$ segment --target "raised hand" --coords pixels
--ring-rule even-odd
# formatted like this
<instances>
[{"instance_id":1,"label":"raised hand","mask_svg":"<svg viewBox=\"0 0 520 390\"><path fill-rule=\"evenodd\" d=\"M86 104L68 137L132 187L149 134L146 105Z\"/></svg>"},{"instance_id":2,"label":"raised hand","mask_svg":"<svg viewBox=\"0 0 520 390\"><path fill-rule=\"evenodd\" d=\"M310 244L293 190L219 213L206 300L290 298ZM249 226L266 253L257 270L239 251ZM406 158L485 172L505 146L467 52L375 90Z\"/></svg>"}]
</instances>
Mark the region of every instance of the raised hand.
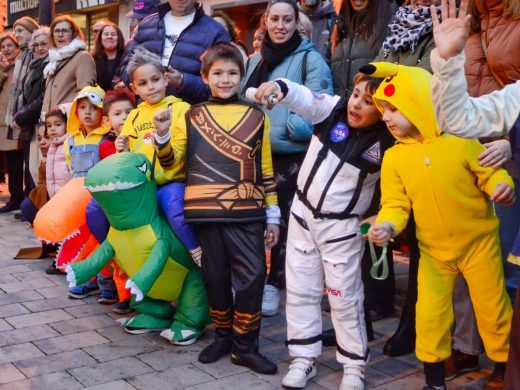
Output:
<instances>
[{"instance_id":1,"label":"raised hand","mask_svg":"<svg viewBox=\"0 0 520 390\"><path fill-rule=\"evenodd\" d=\"M432 15L434 41L440 57L446 60L461 53L464 47L469 35L471 15L467 15L468 0L462 0L459 11L457 16L457 10L455 0L442 0L441 5L441 10L442 22L439 21L434 5L430 6L431 17Z\"/></svg>"},{"instance_id":2,"label":"raised hand","mask_svg":"<svg viewBox=\"0 0 520 390\"><path fill-rule=\"evenodd\" d=\"M171 125L172 120L171 115L171 110L172 109L169 108L156 112L153 117L153 121L156 129L157 134L162 137L168 133Z\"/></svg>"}]
</instances>

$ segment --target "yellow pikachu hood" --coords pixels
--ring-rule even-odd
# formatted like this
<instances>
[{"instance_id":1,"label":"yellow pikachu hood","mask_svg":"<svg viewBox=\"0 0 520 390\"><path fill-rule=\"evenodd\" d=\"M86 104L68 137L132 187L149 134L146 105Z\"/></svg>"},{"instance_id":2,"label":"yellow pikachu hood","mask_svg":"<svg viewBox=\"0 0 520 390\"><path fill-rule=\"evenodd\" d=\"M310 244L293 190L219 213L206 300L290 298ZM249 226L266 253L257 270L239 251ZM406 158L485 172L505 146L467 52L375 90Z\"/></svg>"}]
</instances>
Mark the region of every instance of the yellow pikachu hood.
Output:
<instances>
[{"instance_id":1,"label":"yellow pikachu hood","mask_svg":"<svg viewBox=\"0 0 520 390\"><path fill-rule=\"evenodd\" d=\"M426 141L438 137L441 133L436 121L432 100L430 83L432 76L428 71L418 67L413 67L384 62L374 62L360 68L360 72L376 78L385 78L373 96L377 108L382 112L384 111L377 101L385 101L391 104L399 110L419 131ZM416 141L410 137L396 137L401 143L416 143Z\"/></svg>"}]
</instances>

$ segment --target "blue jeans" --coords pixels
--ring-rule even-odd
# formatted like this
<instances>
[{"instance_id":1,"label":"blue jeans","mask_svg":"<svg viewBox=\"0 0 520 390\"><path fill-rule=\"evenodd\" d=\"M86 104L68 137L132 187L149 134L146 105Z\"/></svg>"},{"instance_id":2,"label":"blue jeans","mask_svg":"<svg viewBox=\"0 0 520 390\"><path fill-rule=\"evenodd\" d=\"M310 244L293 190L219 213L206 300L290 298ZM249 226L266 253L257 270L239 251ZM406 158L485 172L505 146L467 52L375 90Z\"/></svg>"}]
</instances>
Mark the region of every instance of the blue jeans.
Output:
<instances>
[{"instance_id":1,"label":"blue jeans","mask_svg":"<svg viewBox=\"0 0 520 390\"><path fill-rule=\"evenodd\" d=\"M514 293L518 285L520 277L520 266L507 262L507 258L512 249L520 229L520 181L514 179L515 187L515 192L517 201L511 206L504 206L499 204L495 204L495 210L500 222L500 227L499 232L502 254L504 261L504 269L506 288Z\"/></svg>"},{"instance_id":2,"label":"blue jeans","mask_svg":"<svg viewBox=\"0 0 520 390\"><path fill-rule=\"evenodd\" d=\"M23 215L31 224L32 225L38 211L38 210L32 201L27 197L25 197L25 198L20 205L20 210Z\"/></svg>"},{"instance_id":3,"label":"blue jeans","mask_svg":"<svg viewBox=\"0 0 520 390\"><path fill-rule=\"evenodd\" d=\"M158 203L160 212L165 216L172 230L182 243L188 250L193 250L199 246L198 238L193 224L187 224L184 219L184 195L185 185L181 182L171 182L158 187L157 192Z\"/></svg>"}]
</instances>

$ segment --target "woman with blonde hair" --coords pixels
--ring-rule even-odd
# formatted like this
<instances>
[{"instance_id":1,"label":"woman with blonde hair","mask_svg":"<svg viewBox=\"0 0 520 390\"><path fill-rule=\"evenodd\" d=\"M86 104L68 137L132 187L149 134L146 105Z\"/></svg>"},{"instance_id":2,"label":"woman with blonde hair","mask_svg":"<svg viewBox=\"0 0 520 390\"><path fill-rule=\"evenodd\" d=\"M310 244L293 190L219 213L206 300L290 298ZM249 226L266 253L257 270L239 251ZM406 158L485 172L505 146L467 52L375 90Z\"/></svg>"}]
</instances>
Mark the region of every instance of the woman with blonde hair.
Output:
<instances>
[{"instance_id":1,"label":"woman with blonde hair","mask_svg":"<svg viewBox=\"0 0 520 390\"><path fill-rule=\"evenodd\" d=\"M68 15L60 15L55 18L50 26L50 42L52 47L49 51L49 62L44 70L44 76L46 79L46 89L42 109L42 113L48 112L51 108L63 103L72 102L77 93L84 87L88 85L94 85L96 82L96 68L95 63L92 57L86 50L86 46L83 33L78 25L73 18Z\"/></svg>"}]
</instances>

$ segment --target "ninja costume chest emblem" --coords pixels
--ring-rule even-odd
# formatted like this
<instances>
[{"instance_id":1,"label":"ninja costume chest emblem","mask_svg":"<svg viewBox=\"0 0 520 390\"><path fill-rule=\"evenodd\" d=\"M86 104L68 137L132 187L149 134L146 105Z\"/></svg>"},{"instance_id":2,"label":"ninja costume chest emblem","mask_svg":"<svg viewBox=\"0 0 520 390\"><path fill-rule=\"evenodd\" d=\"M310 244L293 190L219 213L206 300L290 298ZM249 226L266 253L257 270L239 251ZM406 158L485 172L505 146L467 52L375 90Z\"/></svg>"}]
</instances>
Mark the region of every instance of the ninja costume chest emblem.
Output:
<instances>
[{"instance_id":1,"label":"ninja costume chest emblem","mask_svg":"<svg viewBox=\"0 0 520 390\"><path fill-rule=\"evenodd\" d=\"M331 141L336 143L344 141L348 137L350 132L348 127L345 123L341 122L339 122L331 129L330 134L330 139Z\"/></svg>"}]
</instances>

